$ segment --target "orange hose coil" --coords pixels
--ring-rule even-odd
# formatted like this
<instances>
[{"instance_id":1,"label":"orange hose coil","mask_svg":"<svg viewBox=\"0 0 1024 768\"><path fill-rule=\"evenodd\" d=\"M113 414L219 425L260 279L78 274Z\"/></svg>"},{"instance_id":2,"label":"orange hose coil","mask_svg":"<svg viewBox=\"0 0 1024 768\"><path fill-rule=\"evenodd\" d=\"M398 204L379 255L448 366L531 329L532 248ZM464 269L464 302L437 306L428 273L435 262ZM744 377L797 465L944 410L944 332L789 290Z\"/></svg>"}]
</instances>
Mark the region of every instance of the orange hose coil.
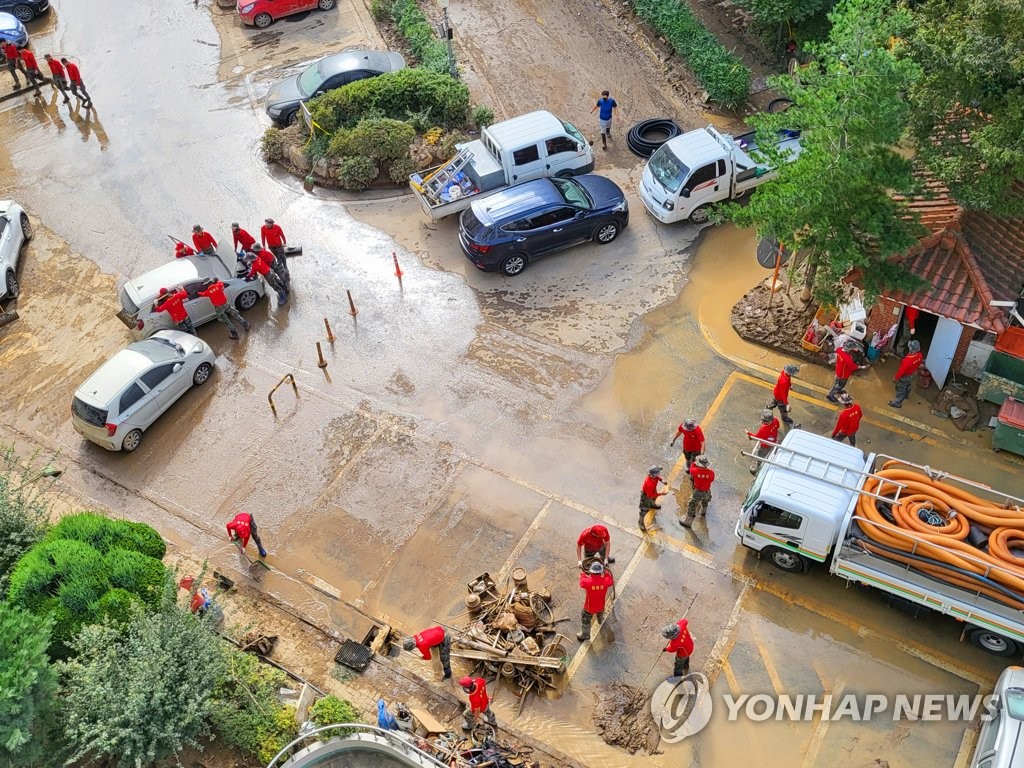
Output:
<instances>
[{"instance_id":1,"label":"orange hose coil","mask_svg":"<svg viewBox=\"0 0 1024 768\"><path fill-rule=\"evenodd\" d=\"M1021 596L1017 600L953 570L896 555L864 542L864 548L880 557L905 563L921 571L955 586L982 593L1017 609L1024 610L1024 556L1015 554L1011 548L1018 545L1024 550L1024 511L1019 507L1004 508L962 489L931 478L896 461L888 461L875 475L904 486L898 501L891 504L891 513L897 524L890 523L876 508L876 498L861 494L855 513L871 523L858 526L864 535L880 545L927 558L966 571L982 575ZM988 552L981 551L966 541L972 523L990 530ZM896 495L896 486L871 477L866 480L863 490L890 498ZM937 513L945 522L937 526L929 525L918 516L923 509Z\"/></svg>"}]
</instances>

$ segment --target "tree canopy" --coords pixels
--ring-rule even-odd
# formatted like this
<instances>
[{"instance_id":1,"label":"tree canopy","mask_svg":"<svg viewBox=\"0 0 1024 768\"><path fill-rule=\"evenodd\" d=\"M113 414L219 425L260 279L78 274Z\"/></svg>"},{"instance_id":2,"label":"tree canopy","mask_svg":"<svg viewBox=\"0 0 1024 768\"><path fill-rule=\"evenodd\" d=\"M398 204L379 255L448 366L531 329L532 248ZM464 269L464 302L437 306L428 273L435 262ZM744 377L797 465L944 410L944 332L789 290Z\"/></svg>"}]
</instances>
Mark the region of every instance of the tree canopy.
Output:
<instances>
[{"instance_id":1,"label":"tree canopy","mask_svg":"<svg viewBox=\"0 0 1024 768\"><path fill-rule=\"evenodd\" d=\"M30 613L4 602L0 602L0 678L0 712L5 713L0 723L0 761L7 766L38 766L47 764L44 746L38 737L40 730L46 727L56 691L56 676L51 667L47 650L49 643L50 619L34 616Z\"/></svg>"},{"instance_id":2,"label":"tree canopy","mask_svg":"<svg viewBox=\"0 0 1024 768\"><path fill-rule=\"evenodd\" d=\"M844 0L829 16L832 26L828 41L813 47L814 63L800 72L799 78L779 77L773 83L794 105L783 113L758 115L751 119L765 147L780 128L800 129L803 149L796 161L786 162L776 156L780 175L760 188L746 207L730 206L726 214L740 225L755 225L761 236L774 238L800 253L806 266L805 286L819 301L837 304L844 293L843 279L853 270L859 269L868 298L889 287L915 287L918 281L890 258L912 246L924 231L896 195L910 195L916 186L911 161L895 151L908 121L910 107L904 94L918 76L917 64L894 48L890 41L905 31L910 20L906 11L894 9L888 0Z\"/></svg>"}]
</instances>

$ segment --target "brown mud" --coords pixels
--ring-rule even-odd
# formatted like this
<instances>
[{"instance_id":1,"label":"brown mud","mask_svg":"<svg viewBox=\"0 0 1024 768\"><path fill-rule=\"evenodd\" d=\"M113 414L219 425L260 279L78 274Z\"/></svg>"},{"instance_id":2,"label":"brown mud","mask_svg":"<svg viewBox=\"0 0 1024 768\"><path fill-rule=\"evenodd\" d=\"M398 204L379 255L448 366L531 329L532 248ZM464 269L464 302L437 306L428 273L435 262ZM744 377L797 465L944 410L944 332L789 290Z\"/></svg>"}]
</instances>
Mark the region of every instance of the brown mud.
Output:
<instances>
[{"instance_id":1,"label":"brown mud","mask_svg":"<svg viewBox=\"0 0 1024 768\"><path fill-rule=\"evenodd\" d=\"M606 743L619 747L631 754L641 751L651 754L656 752L659 739L658 729L650 710L650 696L644 689L637 689L621 683L616 683L601 691L600 697L594 711L593 720L596 731Z\"/></svg>"},{"instance_id":2,"label":"brown mud","mask_svg":"<svg viewBox=\"0 0 1024 768\"><path fill-rule=\"evenodd\" d=\"M732 326L740 338L813 363L828 364L825 354L806 350L801 343L802 338L814 317L817 307L815 303L804 304L800 299L801 285L791 284L782 275L773 294L771 289L772 280L770 276L750 289L733 307L731 315Z\"/></svg>"}]
</instances>

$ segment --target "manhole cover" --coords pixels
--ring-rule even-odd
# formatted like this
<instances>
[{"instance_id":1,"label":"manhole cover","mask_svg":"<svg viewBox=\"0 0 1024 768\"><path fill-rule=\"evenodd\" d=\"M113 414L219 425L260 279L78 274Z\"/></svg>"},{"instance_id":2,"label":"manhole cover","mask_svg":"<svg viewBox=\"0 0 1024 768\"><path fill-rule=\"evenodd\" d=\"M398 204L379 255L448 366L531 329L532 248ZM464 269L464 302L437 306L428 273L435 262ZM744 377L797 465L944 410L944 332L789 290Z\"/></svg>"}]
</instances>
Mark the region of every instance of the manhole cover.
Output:
<instances>
[{"instance_id":1,"label":"manhole cover","mask_svg":"<svg viewBox=\"0 0 1024 768\"><path fill-rule=\"evenodd\" d=\"M345 640L335 656L335 661L357 671L363 672L368 666L374 653L366 646L351 640Z\"/></svg>"}]
</instances>

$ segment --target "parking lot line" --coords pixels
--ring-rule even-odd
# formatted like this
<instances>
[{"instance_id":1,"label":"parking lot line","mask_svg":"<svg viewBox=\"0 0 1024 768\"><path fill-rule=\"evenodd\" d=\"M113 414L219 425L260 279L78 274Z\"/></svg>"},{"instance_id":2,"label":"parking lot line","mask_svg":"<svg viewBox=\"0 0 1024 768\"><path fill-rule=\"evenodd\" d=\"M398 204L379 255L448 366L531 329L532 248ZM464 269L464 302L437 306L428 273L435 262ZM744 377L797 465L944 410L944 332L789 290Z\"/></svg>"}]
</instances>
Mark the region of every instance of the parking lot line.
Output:
<instances>
[{"instance_id":1,"label":"parking lot line","mask_svg":"<svg viewBox=\"0 0 1024 768\"><path fill-rule=\"evenodd\" d=\"M727 659L721 665L721 671L725 678L727 684L734 699L741 695L741 690L731 665Z\"/></svg>"},{"instance_id":2,"label":"parking lot line","mask_svg":"<svg viewBox=\"0 0 1024 768\"><path fill-rule=\"evenodd\" d=\"M499 571L495 578L495 582L499 584L505 579L509 571L514 567L516 562L521 555L544 520L552 504L550 497L543 505L514 548Z\"/></svg>"},{"instance_id":3,"label":"parking lot line","mask_svg":"<svg viewBox=\"0 0 1024 768\"><path fill-rule=\"evenodd\" d=\"M785 691L784 687L768 648L756 628L756 624L752 623L747 627L753 636L754 642L759 654L774 691L778 695L782 695Z\"/></svg>"},{"instance_id":4,"label":"parking lot line","mask_svg":"<svg viewBox=\"0 0 1024 768\"><path fill-rule=\"evenodd\" d=\"M721 633L712 647L703 666L703 670L709 681L709 684L713 684L719 672L727 662L736 641L737 626L750 585L750 580L744 580L743 585L735 601L730 615L722 629Z\"/></svg>"},{"instance_id":5,"label":"parking lot line","mask_svg":"<svg viewBox=\"0 0 1024 768\"><path fill-rule=\"evenodd\" d=\"M963 735L953 766L953 768L968 768L978 736L978 731L971 727L967 727Z\"/></svg>"},{"instance_id":6,"label":"parking lot line","mask_svg":"<svg viewBox=\"0 0 1024 768\"><path fill-rule=\"evenodd\" d=\"M812 768L817 761L817 757L827 733L831 721L823 718L821 713L817 712L815 716L817 721L807 746L804 751L804 758L801 763L801 768ZM841 697L846 684L845 679L838 679L832 689L828 692L832 697L833 703ZM833 757L828 763L835 762Z\"/></svg>"}]
</instances>

